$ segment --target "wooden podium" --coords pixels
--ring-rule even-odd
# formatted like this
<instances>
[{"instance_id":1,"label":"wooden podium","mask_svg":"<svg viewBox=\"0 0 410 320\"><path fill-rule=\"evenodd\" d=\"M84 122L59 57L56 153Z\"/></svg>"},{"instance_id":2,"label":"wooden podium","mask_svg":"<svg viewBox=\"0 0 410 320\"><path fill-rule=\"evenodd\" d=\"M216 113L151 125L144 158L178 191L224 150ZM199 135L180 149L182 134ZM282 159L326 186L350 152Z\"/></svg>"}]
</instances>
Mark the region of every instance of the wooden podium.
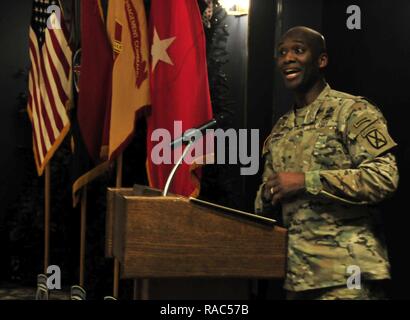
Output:
<instances>
[{"instance_id":1,"label":"wooden podium","mask_svg":"<svg viewBox=\"0 0 410 320\"><path fill-rule=\"evenodd\" d=\"M286 250L286 229L274 226L269 219L206 203L198 203L185 197L175 196L162 197L160 191L143 186L135 186L134 188L108 189L107 198L106 239L106 257L115 257L121 262L121 279L196 277L218 278L222 277L237 278L283 278L285 274Z\"/></svg>"}]
</instances>

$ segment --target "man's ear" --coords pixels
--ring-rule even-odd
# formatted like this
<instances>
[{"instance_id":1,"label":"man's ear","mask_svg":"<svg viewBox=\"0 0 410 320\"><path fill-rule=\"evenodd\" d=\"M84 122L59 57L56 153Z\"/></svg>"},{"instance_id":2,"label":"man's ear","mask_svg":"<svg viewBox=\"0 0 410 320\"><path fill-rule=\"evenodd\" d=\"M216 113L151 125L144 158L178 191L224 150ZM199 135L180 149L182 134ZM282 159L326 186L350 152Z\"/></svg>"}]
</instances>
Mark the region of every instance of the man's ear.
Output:
<instances>
[{"instance_id":1,"label":"man's ear","mask_svg":"<svg viewBox=\"0 0 410 320\"><path fill-rule=\"evenodd\" d=\"M328 57L327 53L321 53L319 56L318 60L318 64L320 69L324 69L328 64Z\"/></svg>"}]
</instances>

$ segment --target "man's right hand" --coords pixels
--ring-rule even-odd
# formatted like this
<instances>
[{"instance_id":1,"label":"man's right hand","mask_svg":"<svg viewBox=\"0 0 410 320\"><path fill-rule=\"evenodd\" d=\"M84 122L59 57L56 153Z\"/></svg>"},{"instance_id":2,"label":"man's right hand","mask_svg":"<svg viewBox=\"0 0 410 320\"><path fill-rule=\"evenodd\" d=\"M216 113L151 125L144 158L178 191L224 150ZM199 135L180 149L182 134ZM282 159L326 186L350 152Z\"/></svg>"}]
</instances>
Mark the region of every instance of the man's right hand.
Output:
<instances>
[{"instance_id":1,"label":"man's right hand","mask_svg":"<svg viewBox=\"0 0 410 320\"><path fill-rule=\"evenodd\" d=\"M282 172L280 173L276 173L268 177L263 189L263 194L262 194L264 202L271 202L272 206L275 206L279 201L285 197L292 195L300 191L305 189L305 174L300 172Z\"/></svg>"}]
</instances>

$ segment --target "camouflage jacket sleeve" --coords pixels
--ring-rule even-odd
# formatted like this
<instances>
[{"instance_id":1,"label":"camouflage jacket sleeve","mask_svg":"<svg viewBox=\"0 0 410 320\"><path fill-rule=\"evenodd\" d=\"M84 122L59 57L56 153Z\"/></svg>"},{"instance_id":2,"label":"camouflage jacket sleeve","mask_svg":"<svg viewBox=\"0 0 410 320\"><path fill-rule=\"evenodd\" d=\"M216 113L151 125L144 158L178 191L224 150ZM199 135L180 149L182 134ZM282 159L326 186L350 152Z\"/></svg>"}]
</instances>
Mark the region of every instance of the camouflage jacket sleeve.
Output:
<instances>
[{"instance_id":1,"label":"camouflage jacket sleeve","mask_svg":"<svg viewBox=\"0 0 410 320\"><path fill-rule=\"evenodd\" d=\"M263 152L265 156L264 170L263 172L262 179L262 183L258 189L255 201L255 213L259 213L260 214L271 208L271 206L270 202L264 202L263 199L263 189L265 184L268 179L268 177L274 173L272 165L272 161L271 154L268 152Z\"/></svg>"},{"instance_id":2,"label":"camouflage jacket sleeve","mask_svg":"<svg viewBox=\"0 0 410 320\"><path fill-rule=\"evenodd\" d=\"M377 203L390 196L397 188L399 176L395 156L389 152L396 144L388 133L386 122L380 111L375 107L365 102L360 102L355 104L339 118L339 129L344 141L345 146L352 160L353 165L350 169L310 171L305 173L306 190L310 193L315 195L320 194L346 202L360 204Z\"/></svg>"}]
</instances>

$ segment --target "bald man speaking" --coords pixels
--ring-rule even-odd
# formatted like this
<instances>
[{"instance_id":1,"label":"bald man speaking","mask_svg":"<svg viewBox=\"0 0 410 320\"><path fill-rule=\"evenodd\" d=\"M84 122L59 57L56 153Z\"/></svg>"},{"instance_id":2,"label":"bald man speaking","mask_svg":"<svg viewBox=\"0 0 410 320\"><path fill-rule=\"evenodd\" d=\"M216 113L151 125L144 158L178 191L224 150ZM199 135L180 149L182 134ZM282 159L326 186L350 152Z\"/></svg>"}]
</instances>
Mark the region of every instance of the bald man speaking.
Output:
<instances>
[{"instance_id":1,"label":"bald man speaking","mask_svg":"<svg viewBox=\"0 0 410 320\"><path fill-rule=\"evenodd\" d=\"M380 213L374 205L391 196L396 190L398 183L398 171L395 158L391 151L396 145L388 132L386 121L379 109L364 98L333 90L325 80L324 71L328 63L328 57L324 36L315 30L305 27L294 27L283 34L277 49L277 65L286 87L294 94L294 104L289 112L280 118L266 140L262 151L265 161L262 183L256 196L255 207L257 213L266 213L279 205L281 209L283 222L288 231L288 257L285 284L288 299L317 299L321 300L348 299L385 299L383 280L390 278L390 266L380 221Z\"/></svg>"}]
</instances>

